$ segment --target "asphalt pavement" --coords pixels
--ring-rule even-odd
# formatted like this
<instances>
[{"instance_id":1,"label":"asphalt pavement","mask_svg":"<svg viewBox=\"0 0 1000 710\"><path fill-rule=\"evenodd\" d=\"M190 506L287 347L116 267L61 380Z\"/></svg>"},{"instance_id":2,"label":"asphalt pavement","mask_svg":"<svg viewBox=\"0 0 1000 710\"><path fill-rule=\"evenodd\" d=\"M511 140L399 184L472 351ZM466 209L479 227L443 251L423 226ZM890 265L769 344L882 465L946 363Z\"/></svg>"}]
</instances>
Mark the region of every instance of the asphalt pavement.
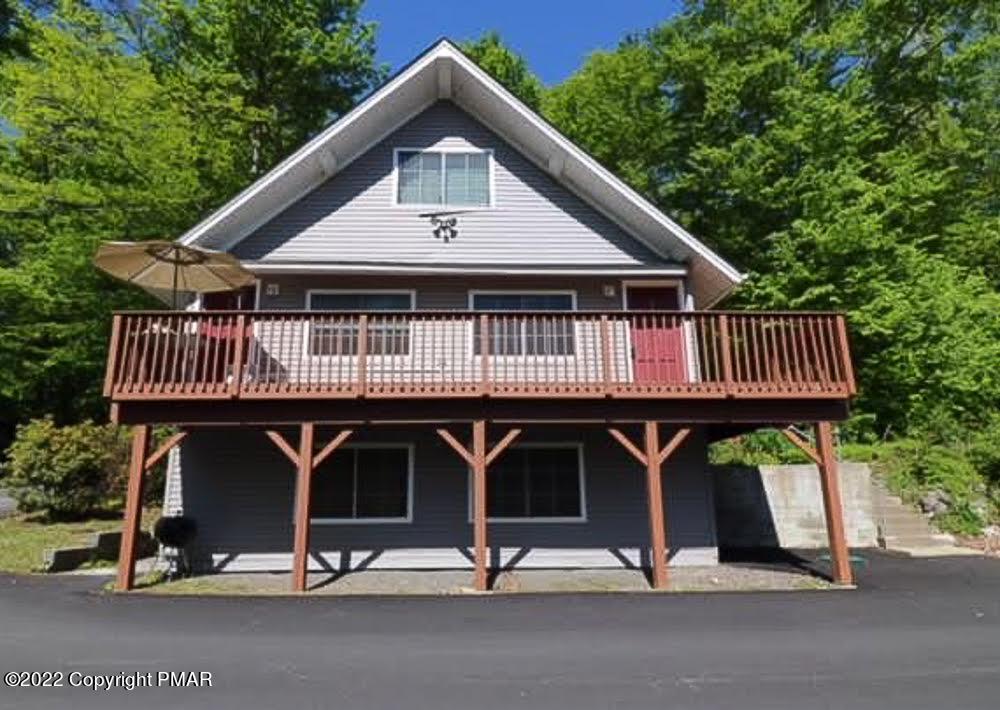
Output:
<instances>
[{"instance_id":1,"label":"asphalt pavement","mask_svg":"<svg viewBox=\"0 0 1000 710\"><path fill-rule=\"evenodd\" d=\"M62 679L62 687L0 687L0 708L297 708L475 708L646 708L837 709L948 708L971 710L1000 707L1000 561L969 557L917 560L867 552L870 559L856 590L777 593L535 595L429 598L187 598L99 594L99 578L0 576L0 671L42 683L47 671ZM94 690L82 684L188 670L197 675L172 677L182 685Z\"/></svg>"}]
</instances>

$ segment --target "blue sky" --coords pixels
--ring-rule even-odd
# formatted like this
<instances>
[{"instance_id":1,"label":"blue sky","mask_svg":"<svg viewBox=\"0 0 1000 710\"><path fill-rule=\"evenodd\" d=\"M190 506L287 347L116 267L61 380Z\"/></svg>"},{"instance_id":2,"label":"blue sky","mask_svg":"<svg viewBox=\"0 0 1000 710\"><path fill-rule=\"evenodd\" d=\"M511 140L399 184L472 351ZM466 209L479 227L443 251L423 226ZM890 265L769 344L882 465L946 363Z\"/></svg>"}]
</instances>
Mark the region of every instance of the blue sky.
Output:
<instances>
[{"instance_id":1,"label":"blue sky","mask_svg":"<svg viewBox=\"0 0 1000 710\"><path fill-rule=\"evenodd\" d=\"M386 63L393 72L443 35L457 41L475 38L489 30L497 30L508 45L526 57L532 68L546 84L558 83L574 72L591 52L600 49L613 49L627 33L646 29L666 19L681 8L680 0L368 0L362 13L365 19L379 22L377 40L379 61Z\"/></svg>"}]
</instances>

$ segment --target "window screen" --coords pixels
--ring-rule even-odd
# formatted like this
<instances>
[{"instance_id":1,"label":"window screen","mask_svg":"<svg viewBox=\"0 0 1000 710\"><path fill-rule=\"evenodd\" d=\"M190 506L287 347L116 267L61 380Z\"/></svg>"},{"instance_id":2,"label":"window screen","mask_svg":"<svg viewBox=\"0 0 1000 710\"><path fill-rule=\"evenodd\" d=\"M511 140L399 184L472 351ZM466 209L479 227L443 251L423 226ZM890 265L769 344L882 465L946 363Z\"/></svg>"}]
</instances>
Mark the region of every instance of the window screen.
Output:
<instances>
[{"instance_id":1,"label":"window screen","mask_svg":"<svg viewBox=\"0 0 1000 710\"><path fill-rule=\"evenodd\" d=\"M490 355L571 355L575 353L574 324L572 317L555 315L536 314L520 316L498 316L490 318ZM499 294L473 294L472 299L473 310L505 312L530 311L572 311L574 306L572 295L567 293L503 293ZM474 325L474 348L476 356L481 354L480 325L478 319Z\"/></svg>"},{"instance_id":2,"label":"window screen","mask_svg":"<svg viewBox=\"0 0 1000 710\"><path fill-rule=\"evenodd\" d=\"M309 300L310 310L336 312L343 315L317 316L311 320L308 340L309 354L316 356L339 355L353 355L358 353L359 317L352 312L407 311L413 309L412 297L410 293L347 292L343 293L312 293ZM410 347L410 320L408 316L396 315L382 317L369 315L367 352L372 355L408 355Z\"/></svg>"},{"instance_id":3,"label":"window screen","mask_svg":"<svg viewBox=\"0 0 1000 710\"><path fill-rule=\"evenodd\" d=\"M409 450L404 447L392 448L343 448L335 452L316 469L312 492L312 517L317 518L344 519L391 519L407 517L409 496Z\"/></svg>"},{"instance_id":4,"label":"window screen","mask_svg":"<svg viewBox=\"0 0 1000 710\"><path fill-rule=\"evenodd\" d=\"M492 518L582 518L581 476L579 451L576 447L514 448L507 449L491 466L487 479L487 515Z\"/></svg>"},{"instance_id":5,"label":"window screen","mask_svg":"<svg viewBox=\"0 0 1000 710\"><path fill-rule=\"evenodd\" d=\"M481 152L466 152L399 151L398 156L398 192L397 197L399 204L463 206L488 206L490 202L489 153Z\"/></svg>"}]
</instances>

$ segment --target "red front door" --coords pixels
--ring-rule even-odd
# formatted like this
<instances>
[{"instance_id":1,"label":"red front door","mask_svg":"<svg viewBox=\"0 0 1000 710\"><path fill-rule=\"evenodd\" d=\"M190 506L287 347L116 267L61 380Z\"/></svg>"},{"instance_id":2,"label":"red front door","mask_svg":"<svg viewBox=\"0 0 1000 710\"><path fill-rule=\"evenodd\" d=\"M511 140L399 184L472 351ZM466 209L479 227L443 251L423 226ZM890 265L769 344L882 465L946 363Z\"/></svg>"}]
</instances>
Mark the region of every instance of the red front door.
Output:
<instances>
[{"instance_id":1,"label":"red front door","mask_svg":"<svg viewBox=\"0 0 1000 710\"><path fill-rule=\"evenodd\" d=\"M626 287L626 310L631 311L657 311L658 313L638 314L631 319L632 351L635 381L641 383L677 383L687 381L687 375L683 327L679 317L661 312L679 310L679 290L675 287Z\"/></svg>"}]
</instances>

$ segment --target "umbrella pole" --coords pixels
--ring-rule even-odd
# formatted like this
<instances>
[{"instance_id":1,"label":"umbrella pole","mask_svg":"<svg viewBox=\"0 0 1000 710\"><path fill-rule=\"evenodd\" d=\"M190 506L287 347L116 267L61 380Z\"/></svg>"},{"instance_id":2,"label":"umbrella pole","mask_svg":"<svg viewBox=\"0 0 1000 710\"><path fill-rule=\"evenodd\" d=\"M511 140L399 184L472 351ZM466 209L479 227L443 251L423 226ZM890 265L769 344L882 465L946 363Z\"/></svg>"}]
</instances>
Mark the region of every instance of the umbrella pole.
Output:
<instances>
[{"instance_id":1,"label":"umbrella pole","mask_svg":"<svg viewBox=\"0 0 1000 710\"><path fill-rule=\"evenodd\" d=\"M177 297L178 275L179 269L179 265L175 259L173 274L173 282L172 297L173 311L178 309Z\"/></svg>"}]
</instances>

